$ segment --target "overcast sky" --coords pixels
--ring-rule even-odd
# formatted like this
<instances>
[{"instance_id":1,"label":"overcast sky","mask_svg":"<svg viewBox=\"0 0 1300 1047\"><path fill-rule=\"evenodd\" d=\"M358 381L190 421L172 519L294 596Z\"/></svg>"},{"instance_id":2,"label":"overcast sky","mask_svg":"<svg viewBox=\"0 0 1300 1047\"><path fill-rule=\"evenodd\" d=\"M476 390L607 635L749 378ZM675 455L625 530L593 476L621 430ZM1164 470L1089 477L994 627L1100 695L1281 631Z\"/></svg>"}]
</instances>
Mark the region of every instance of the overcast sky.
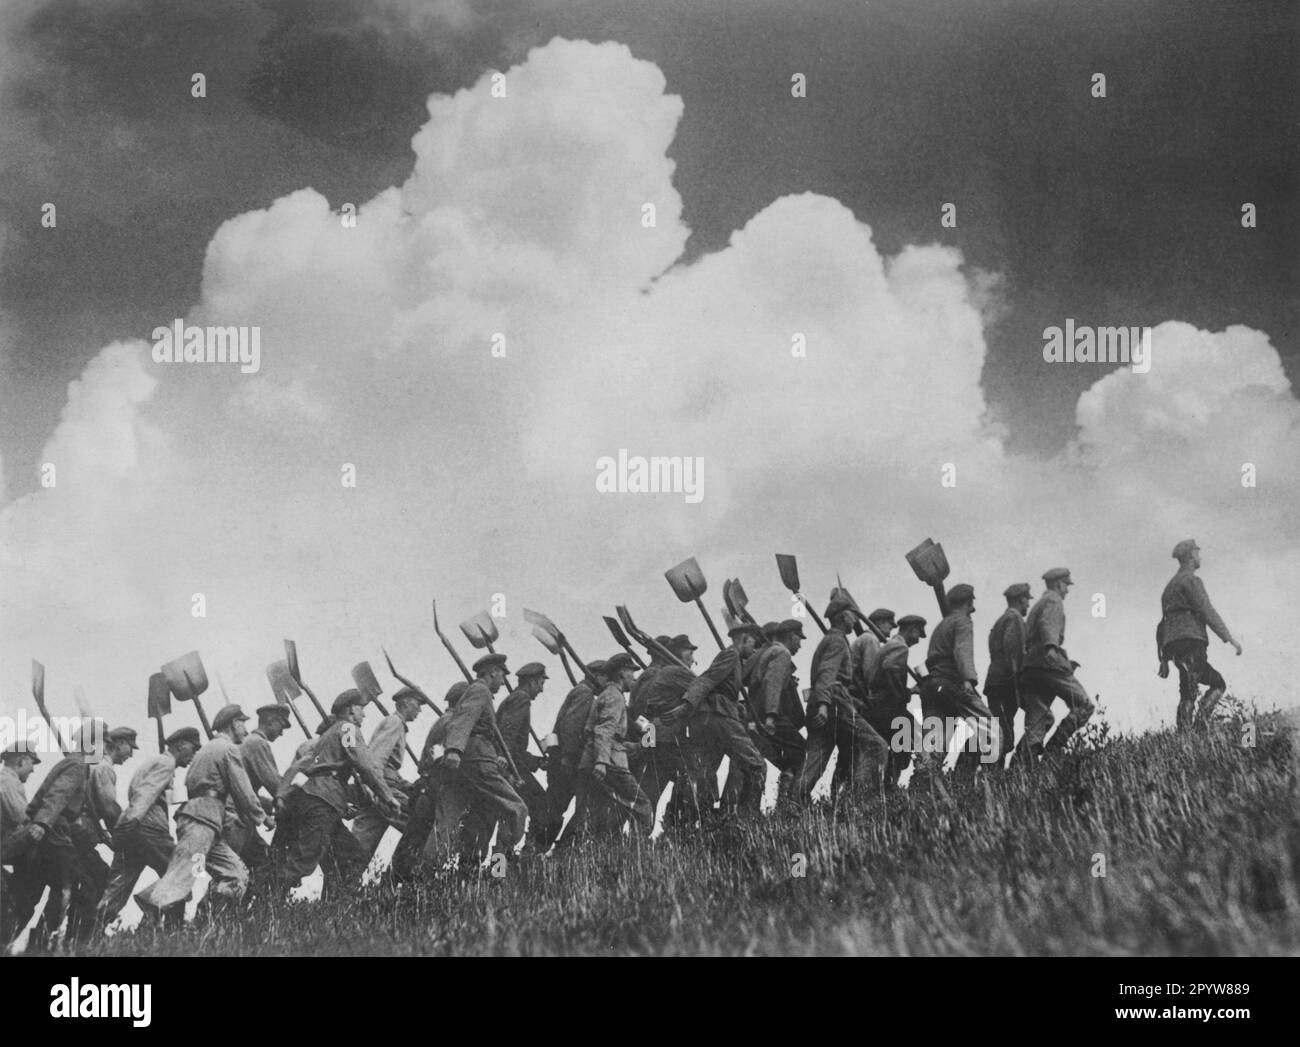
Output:
<instances>
[{"instance_id":1,"label":"overcast sky","mask_svg":"<svg viewBox=\"0 0 1300 1047\"><path fill-rule=\"evenodd\" d=\"M746 3L88 2L8 0L0 19L0 706L25 702L29 658L47 662L52 704L68 706L76 683L111 721L144 725L145 679L160 662L197 646L248 708L269 698L261 670L295 636L308 680L329 696L346 686L348 666L388 645L400 667L441 692L455 676L430 631L431 596L450 626L504 594L503 645L516 664L545 655L519 617L526 605L556 616L588 656L612 653L598 616L625 601L649 630L706 635L694 609L675 603L661 572L689 554L702 560L716 617L724 577L742 577L761 620L790 614L771 554L798 553L809 593L822 604L838 569L863 603L935 615L902 554L929 534L978 593L979 662L1005 586L1060 564L1075 570L1067 645L1122 726L1172 719L1174 684L1156 680L1152 635L1175 541L1199 538L1210 592L1248 648L1241 660L1210 651L1239 693L1267 698L1292 677L1293 603L1278 581L1298 576L1300 408L1296 401L1296 6L1282 3ZM153 362L149 332L176 319L261 327L261 371ZM1081 324L1155 327L1152 371L1043 362L1042 330L1069 317ZM619 450L705 458L705 498L597 493L595 461ZM563 696L557 681L538 707L539 734ZM43 203L57 205L57 228L40 226ZM344 203L361 208L355 229L339 221ZM57 466L57 487L38 484L44 462ZM207 97L191 97L192 73L206 74ZM940 226L943 204L956 204L957 228ZM506 98L492 97L493 72L505 72Z\"/></svg>"}]
</instances>

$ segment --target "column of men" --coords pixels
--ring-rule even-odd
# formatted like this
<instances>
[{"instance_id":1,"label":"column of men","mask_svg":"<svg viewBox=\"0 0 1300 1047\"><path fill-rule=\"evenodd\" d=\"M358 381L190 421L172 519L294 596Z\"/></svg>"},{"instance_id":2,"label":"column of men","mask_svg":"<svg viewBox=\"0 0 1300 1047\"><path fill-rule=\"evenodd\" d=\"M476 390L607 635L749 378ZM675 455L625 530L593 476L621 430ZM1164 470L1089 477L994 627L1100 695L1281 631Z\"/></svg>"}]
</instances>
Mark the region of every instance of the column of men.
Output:
<instances>
[{"instance_id":1,"label":"column of men","mask_svg":"<svg viewBox=\"0 0 1300 1047\"><path fill-rule=\"evenodd\" d=\"M286 705L264 705L252 733L238 704L218 711L206 746L194 728L178 729L132 776L125 810L118 805L115 770L138 748L134 729L90 723L28 802L24 784L41 757L15 745L4 752L0 779L0 852L6 865L1 936L6 942L27 925L45 888L50 894L35 934L44 939L66 920L66 933L80 940L116 919L146 866L159 878L135 896L145 914L174 926L202 870L212 877L204 904L210 909L258 896L283 895L320 866L327 897L354 890L390 824L403 830L388 873L394 883L448 868L457 856L467 869L481 863L494 832L498 853L522 859L600 835L650 836L661 796L672 785L664 829L684 830L721 816L758 814L770 762L778 771L777 810L804 806L835 755L832 795L870 798L895 789L914 758L914 785L943 788L939 771L958 724L967 723L982 744L958 757L958 769L1025 767L1061 750L1095 710L1065 649L1065 598L1073 583L1068 568L1044 572L1045 591L1035 602L1027 582L1005 589L1006 608L988 635L989 665L981 697L974 651L975 592L967 583L947 590L948 613L932 630L919 687L909 686L909 650L927 636L926 619L879 608L866 617L868 631L850 641L860 613L846 593L837 589L825 611L827 629L813 653L807 704L801 699L793 659L806 638L801 620L734 625L727 645L698 676L692 669L697 648L686 635L656 637L642 672L626 651L590 664L563 701L542 753L528 752L532 706L549 681L544 665L528 662L499 708L492 699L509 682L506 655L489 653L473 664L474 681L452 685L444 712L428 732L414 783L400 776L407 731L428 699L418 690L403 687L367 745L360 733L367 698L355 688L340 693L326 719L281 775L271 745L290 725ZM1205 722L1227 686L1206 659L1207 626L1240 651L1194 573L1200 565L1200 549L1188 539L1173 550L1180 569L1164 591L1157 639L1163 678L1173 660L1180 679L1179 727ZM176 768L186 768L186 801L169 828L170 789ZM918 744L896 743L915 726L908 708L913 694L920 697L922 728ZM1055 697L1069 710L1049 741ZM1024 733L1013 751L1016 710L1024 710ZM716 781L723 756L731 768L721 796ZM102 841L114 850L111 869L95 851ZM264 825L276 833L269 847L256 829ZM1210 689L1197 708L1201 683Z\"/></svg>"}]
</instances>

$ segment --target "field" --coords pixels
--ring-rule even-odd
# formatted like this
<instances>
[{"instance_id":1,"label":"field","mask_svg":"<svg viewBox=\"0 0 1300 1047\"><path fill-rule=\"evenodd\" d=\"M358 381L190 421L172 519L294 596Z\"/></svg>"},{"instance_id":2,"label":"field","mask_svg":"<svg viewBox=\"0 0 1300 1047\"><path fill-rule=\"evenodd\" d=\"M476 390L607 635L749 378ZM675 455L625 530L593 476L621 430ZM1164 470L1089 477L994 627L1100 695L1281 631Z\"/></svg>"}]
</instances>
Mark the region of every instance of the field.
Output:
<instances>
[{"instance_id":1,"label":"field","mask_svg":"<svg viewBox=\"0 0 1300 1047\"><path fill-rule=\"evenodd\" d=\"M1274 714L1257 719L1255 745L1244 745L1240 719L1194 735L1166 731L1109 739L1103 724L1082 734L1059 766L968 783L949 782L946 796L915 788L861 810L818 808L802 816L772 816L687 837L662 836L648 843L591 843L575 853L515 865L499 880L486 871L398 893L374 884L348 903L297 902L256 908L246 921L220 920L165 936L147 927L99 941L84 951L100 955L436 955L813 954L967 955L1150 954L1275 955L1300 952L1300 772L1293 721Z\"/></svg>"}]
</instances>

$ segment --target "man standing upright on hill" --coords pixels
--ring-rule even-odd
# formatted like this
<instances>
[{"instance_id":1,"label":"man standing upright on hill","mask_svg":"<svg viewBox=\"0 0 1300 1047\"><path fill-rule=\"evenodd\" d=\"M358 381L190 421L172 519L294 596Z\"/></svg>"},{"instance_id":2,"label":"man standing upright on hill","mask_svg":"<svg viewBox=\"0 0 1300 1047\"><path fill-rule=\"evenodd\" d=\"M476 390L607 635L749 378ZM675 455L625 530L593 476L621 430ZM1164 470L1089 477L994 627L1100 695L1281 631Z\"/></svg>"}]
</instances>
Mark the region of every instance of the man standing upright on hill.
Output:
<instances>
[{"instance_id":1,"label":"man standing upright on hill","mask_svg":"<svg viewBox=\"0 0 1300 1047\"><path fill-rule=\"evenodd\" d=\"M1211 603L1203 583L1194 573L1201 566L1200 551L1194 539L1186 539L1175 545L1172 555L1179 561L1179 569L1164 589L1161 599L1162 616L1157 636L1161 678L1168 678L1168 662L1173 661L1178 670L1180 691L1176 722L1180 729L1206 723L1226 690L1224 678L1207 661L1208 636L1207 625L1223 641L1233 646L1238 656L1242 653L1242 646L1233 636ZM1209 687L1198 710L1197 703L1201 683Z\"/></svg>"},{"instance_id":2,"label":"man standing upright on hill","mask_svg":"<svg viewBox=\"0 0 1300 1047\"><path fill-rule=\"evenodd\" d=\"M1026 653L1020 677L1020 698L1025 712L1024 733L1013 760L1017 763L1031 761L1049 751L1061 751L1077 729L1085 724L1094 711L1094 705L1086 690L1073 674L1077 664L1070 659L1063 645L1066 618L1063 601L1073 583L1068 568L1056 567L1042 574L1047 589L1031 610L1026 623ZM1050 708L1054 697L1061 697L1070 709L1046 746L1043 742L1055 719Z\"/></svg>"}]
</instances>

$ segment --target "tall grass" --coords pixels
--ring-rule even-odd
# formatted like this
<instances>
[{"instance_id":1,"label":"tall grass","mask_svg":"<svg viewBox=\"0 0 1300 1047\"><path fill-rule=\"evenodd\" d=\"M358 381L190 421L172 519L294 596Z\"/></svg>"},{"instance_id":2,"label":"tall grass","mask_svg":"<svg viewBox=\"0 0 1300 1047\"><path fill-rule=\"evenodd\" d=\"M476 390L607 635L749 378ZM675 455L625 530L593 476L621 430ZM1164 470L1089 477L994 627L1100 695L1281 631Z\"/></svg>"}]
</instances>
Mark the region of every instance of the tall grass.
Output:
<instances>
[{"instance_id":1,"label":"tall grass","mask_svg":"<svg viewBox=\"0 0 1300 1047\"><path fill-rule=\"evenodd\" d=\"M654 841L591 841L573 852L512 865L500 880L484 870L398 891L372 884L351 901L261 904L242 921L228 917L168 934L145 927L89 945L90 954L385 954L846 954L947 955L1278 954L1300 951L1300 801L1294 732L1263 717L1254 747L1243 746L1239 721L1192 734L1162 731L1131 738L1108 739L1104 725L1082 734L1061 762L1026 774L980 775L973 783L947 777L946 789L910 788L860 808L820 806L799 815L778 814L724 824L710 831L665 835Z\"/></svg>"}]
</instances>

